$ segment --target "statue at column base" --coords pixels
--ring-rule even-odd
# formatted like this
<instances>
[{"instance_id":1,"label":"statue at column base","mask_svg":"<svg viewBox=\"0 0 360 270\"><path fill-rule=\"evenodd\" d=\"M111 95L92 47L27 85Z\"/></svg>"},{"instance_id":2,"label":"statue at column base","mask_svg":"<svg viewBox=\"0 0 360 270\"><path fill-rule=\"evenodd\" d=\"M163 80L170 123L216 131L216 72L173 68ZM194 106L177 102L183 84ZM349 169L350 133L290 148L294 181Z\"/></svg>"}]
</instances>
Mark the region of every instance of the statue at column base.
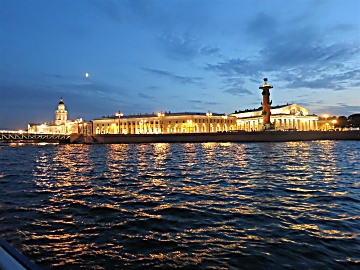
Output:
<instances>
[{"instance_id":1,"label":"statue at column base","mask_svg":"<svg viewBox=\"0 0 360 270\"><path fill-rule=\"evenodd\" d=\"M268 130L274 130L275 128L275 127L274 123L268 122L267 122L263 124L262 129L263 131Z\"/></svg>"}]
</instances>

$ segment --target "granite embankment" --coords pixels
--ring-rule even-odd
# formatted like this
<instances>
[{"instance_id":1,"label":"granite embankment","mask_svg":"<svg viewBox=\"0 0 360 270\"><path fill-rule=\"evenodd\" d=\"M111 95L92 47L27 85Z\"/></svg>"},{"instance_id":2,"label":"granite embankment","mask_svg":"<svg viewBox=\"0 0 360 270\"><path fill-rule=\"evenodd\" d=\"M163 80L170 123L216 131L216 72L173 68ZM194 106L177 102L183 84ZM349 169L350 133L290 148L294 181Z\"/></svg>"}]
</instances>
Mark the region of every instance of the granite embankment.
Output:
<instances>
[{"instance_id":1,"label":"granite embankment","mask_svg":"<svg viewBox=\"0 0 360 270\"><path fill-rule=\"evenodd\" d=\"M218 142L274 142L297 141L328 140L360 140L360 130L354 131L290 131L286 132L280 131L250 132L237 132L203 133L171 134L130 134L126 135L110 134L101 134L87 135L77 134L71 135L70 143L77 143L100 144L123 143L127 144L132 143L171 143Z\"/></svg>"}]
</instances>

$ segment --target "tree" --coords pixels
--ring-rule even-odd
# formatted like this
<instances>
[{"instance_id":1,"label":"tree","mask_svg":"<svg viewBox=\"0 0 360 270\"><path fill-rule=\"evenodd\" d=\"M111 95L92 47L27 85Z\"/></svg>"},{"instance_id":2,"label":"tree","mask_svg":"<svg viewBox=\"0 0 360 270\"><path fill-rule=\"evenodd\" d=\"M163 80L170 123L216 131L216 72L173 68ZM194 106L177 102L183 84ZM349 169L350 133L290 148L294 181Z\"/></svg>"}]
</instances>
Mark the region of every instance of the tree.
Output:
<instances>
[{"instance_id":1,"label":"tree","mask_svg":"<svg viewBox=\"0 0 360 270\"><path fill-rule=\"evenodd\" d=\"M358 114L353 114L348 117L349 125L351 127L360 127L360 113L356 113Z\"/></svg>"},{"instance_id":2,"label":"tree","mask_svg":"<svg viewBox=\"0 0 360 270\"><path fill-rule=\"evenodd\" d=\"M340 128L341 130L348 126L348 121L347 117L343 116L339 116L337 120L337 122L335 126L336 128Z\"/></svg>"}]
</instances>

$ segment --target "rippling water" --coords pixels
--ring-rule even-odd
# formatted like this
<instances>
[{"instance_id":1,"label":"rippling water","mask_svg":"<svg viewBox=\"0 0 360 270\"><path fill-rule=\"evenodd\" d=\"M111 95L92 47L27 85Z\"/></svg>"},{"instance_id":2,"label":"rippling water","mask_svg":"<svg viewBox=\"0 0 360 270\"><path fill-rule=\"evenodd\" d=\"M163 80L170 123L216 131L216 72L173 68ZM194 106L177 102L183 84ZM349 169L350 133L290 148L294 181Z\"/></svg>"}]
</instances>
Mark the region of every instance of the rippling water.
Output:
<instances>
[{"instance_id":1,"label":"rippling water","mask_svg":"<svg viewBox=\"0 0 360 270\"><path fill-rule=\"evenodd\" d=\"M314 142L260 143L141 144L137 145L24 145L0 146L0 235L44 269L138 269L142 268L223 269L287 269L291 268L318 269L347 269L360 267L360 143L353 141L318 141Z\"/></svg>"}]
</instances>

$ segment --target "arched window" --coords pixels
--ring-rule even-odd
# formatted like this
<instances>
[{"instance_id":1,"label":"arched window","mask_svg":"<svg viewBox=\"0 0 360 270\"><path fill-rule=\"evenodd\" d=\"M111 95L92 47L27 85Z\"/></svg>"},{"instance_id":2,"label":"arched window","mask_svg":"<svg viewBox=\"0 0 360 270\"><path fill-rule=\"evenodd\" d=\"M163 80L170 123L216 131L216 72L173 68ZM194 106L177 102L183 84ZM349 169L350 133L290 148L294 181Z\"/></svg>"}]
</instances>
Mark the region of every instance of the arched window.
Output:
<instances>
[{"instance_id":1,"label":"arched window","mask_svg":"<svg viewBox=\"0 0 360 270\"><path fill-rule=\"evenodd\" d=\"M98 126L96 129L96 134L100 134L100 130Z\"/></svg>"},{"instance_id":2,"label":"arched window","mask_svg":"<svg viewBox=\"0 0 360 270\"><path fill-rule=\"evenodd\" d=\"M197 123L194 127L194 132L199 132L199 129Z\"/></svg>"},{"instance_id":3,"label":"arched window","mask_svg":"<svg viewBox=\"0 0 360 270\"><path fill-rule=\"evenodd\" d=\"M172 129L171 131L171 125L168 125L167 129L167 133L171 133Z\"/></svg>"},{"instance_id":4,"label":"arched window","mask_svg":"<svg viewBox=\"0 0 360 270\"><path fill-rule=\"evenodd\" d=\"M185 133L186 133L186 125L182 125L182 131L180 132Z\"/></svg>"},{"instance_id":5,"label":"arched window","mask_svg":"<svg viewBox=\"0 0 360 270\"><path fill-rule=\"evenodd\" d=\"M206 132L206 125L204 123L202 126L202 132Z\"/></svg>"},{"instance_id":6,"label":"arched window","mask_svg":"<svg viewBox=\"0 0 360 270\"><path fill-rule=\"evenodd\" d=\"M221 129L220 124L217 124L216 129L217 132L221 131Z\"/></svg>"}]
</instances>

